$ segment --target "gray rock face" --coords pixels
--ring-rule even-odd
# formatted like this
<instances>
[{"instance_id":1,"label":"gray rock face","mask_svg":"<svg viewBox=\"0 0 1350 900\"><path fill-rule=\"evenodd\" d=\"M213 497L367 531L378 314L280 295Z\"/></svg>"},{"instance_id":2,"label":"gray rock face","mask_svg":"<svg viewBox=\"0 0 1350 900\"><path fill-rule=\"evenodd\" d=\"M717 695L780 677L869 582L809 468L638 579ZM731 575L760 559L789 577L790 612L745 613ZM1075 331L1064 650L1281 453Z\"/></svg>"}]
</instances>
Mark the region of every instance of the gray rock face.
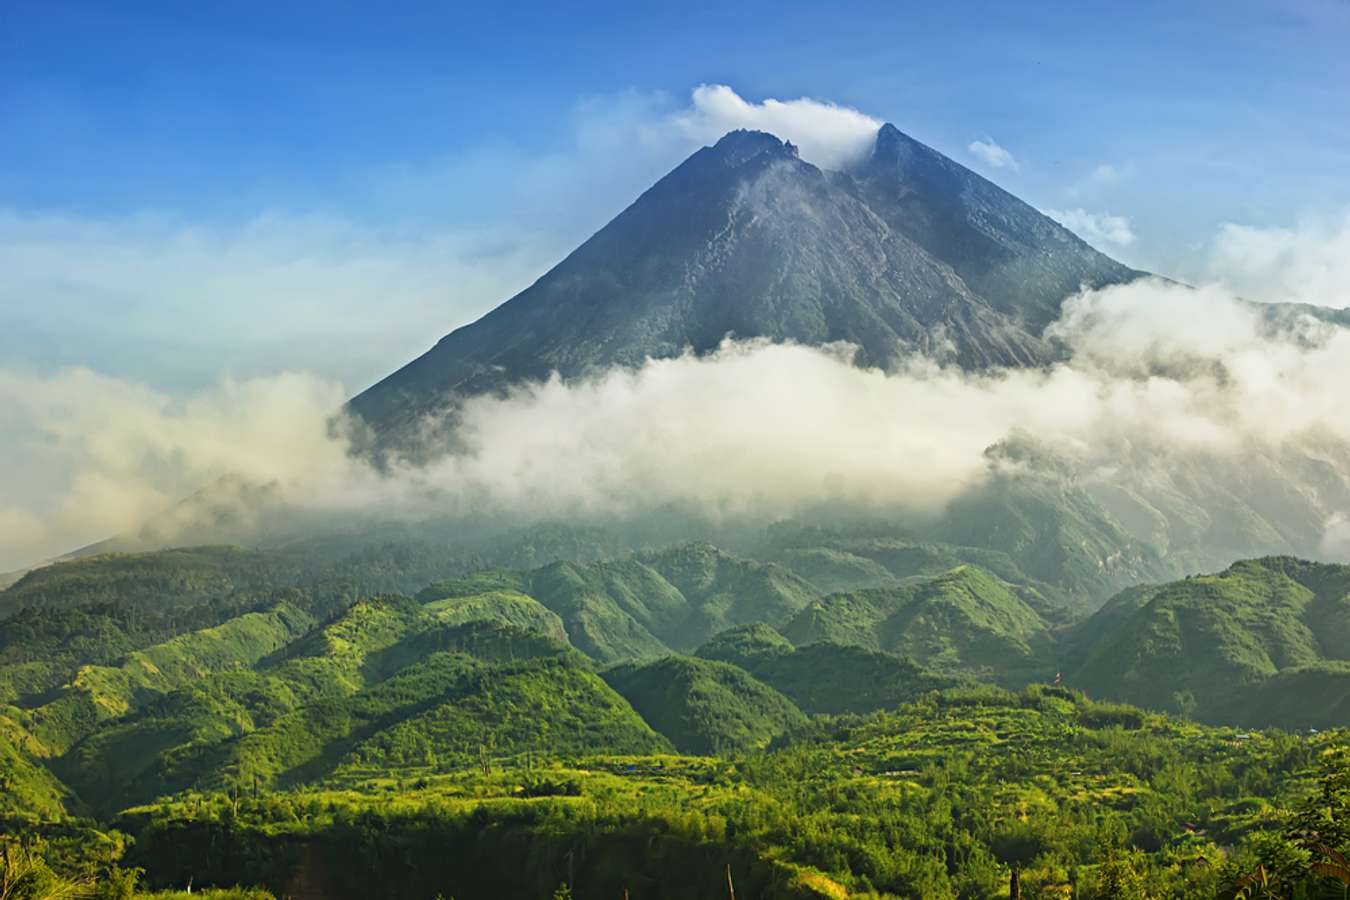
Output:
<instances>
[{"instance_id":1,"label":"gray rock face","mask_svg":"<svg viewBox=\"0 0 1350 900\"><path fill-rule=\"evenodd\" d=\"M1035 334L1058 317L1062 300L1085 287L1098 288L1135 279L1144 273L1132 270L1095 250L1071 232L1011 194L888 124L882 127L871 159L853 174L868 205L894 230L905 235L934 257L946 262L975 294Z\"/></svg>"},{"instance_id":2,"label":"gray rock face","mask_svg":"<svg viewBox=\"0 0 1350 900\"><path fill-rule=\"evenodd\" d=\"M991 183L888 125L880 130L872 158L848 172L825 172L799 159L793 146L765 133L738 131L695 153L537 282L480 319L449 334L427 353L356 397L349 409L370 427L376 449L409 451L426 418L451 409L464 398L557 373L572 379L647 358L713 350L727 335L820 344L842 340L858 345L860 364L886 366L917 353L972 369L1042 364L1056 358L1056 349L1040 336L1064 299L1082 287L1127 281L1140 274L1098 253L1067 230Z\"/></svg>"}]
</instances>

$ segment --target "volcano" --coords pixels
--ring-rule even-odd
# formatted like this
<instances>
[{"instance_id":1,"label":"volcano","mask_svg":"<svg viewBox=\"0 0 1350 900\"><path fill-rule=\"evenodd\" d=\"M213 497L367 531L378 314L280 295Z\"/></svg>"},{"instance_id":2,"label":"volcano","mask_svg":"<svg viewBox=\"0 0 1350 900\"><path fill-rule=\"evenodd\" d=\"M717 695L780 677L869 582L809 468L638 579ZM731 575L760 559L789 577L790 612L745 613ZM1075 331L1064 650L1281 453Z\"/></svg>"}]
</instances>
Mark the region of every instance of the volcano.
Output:
<instances>
[{"instance_id":1,"label":"volcano","mask_svg":"<svg viewBox=\"0 0 1350 900\"><path fill-rule=\"evenodd\" d=\"M1062 352L1044 333L1066 298L1081 290L1125 282L1144 275L1097 251L1058 223L996 185L888 124L880 128L869 156L845 171L824 170L802 160L792 144L764 132L735 131L692 155L535 283L479 319L444 336L432 349L354 398L348 406L383 451L414 452L431 422L444 422L463 399L558 374L566 380L686 352L707 353L729 336L818 345L843 341L856 346L859 365L888 367L917 354L970 370L1047 364Z\"/></svg>"}]
</instances>

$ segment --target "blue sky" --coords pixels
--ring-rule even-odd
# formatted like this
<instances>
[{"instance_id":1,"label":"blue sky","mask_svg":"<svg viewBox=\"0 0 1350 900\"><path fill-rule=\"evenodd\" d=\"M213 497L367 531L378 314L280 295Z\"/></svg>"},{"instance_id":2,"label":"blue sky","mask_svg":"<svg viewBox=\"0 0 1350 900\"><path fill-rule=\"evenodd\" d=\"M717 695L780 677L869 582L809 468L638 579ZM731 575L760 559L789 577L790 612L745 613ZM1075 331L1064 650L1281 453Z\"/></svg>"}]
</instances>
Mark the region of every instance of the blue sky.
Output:
<instances>
[{"instance_id":1,"label":"blue sky","mask_svg":"<svg viewBox=\"0 0 1350 900\"><path fill-rule=\"evenodd\" d=\"M1231 223L1286 236L1335 227L1350 205L1350 8L1345 0L1255 3L653 4L233 3L6 1L0 29L0 362L40 372L77 364L175 391L233 375L303 367L359 389L532 280L698 144L689 133L664 126L691 113L691 93L700 83L727 85L747 101L814 97L889 121L1068 221L1105 250L1135 264L1196 281L1214 275L1214 236ZM1007 154L980 157L975 141Z\"/></svg>"}]
</instances>

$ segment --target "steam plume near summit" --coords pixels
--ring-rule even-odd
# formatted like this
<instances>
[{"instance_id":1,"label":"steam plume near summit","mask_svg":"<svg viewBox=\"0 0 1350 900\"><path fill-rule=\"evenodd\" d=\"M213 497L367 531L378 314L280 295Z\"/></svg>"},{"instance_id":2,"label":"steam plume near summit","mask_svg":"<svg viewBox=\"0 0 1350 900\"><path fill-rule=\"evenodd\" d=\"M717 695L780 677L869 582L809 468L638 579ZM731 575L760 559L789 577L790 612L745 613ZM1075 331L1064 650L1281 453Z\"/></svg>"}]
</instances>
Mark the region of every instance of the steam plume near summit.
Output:
<instances>
[{"instance_id":1,"label":"steam plume near summit","mask_svg":"<svg viewBox=\"0 0 1350 900\"><path fill-rule=\"evenodd\" d=\"M1345 555L1344 518L1350 507L1350 418L1343 414L1343 385L1350 383L1350 331L1303 316L1275 329L1259 309L1216 287L1194 289L1152 280L1076 295L1050 330L1070 348L1067 361L1046 369L967 373L920 359L892 372L854 367L851 348L727 341L714 354L657 360L571 384L555 379L518 387L504 398L478 397L464 404L459 425L464 452L379 474L350 454L347 440L328 426L345 393L336 385L299 372L224 384L179 401L136 384L74 369L48 377L0 374L0 404L19 413L3 449L16 484L32 491L0 502L0 568L12 568L139 525L194 491L223 478L263 490L277 508L336 514L363 512L407 516L484 513L518 516L627 516L669 506L717 519L770 521L826 502L893 514L931 515L995 477L1039 477L1020 456L990 451L1016 443L1068 464L1078 482L1144 493L1177 489L1164 481L1190 469L1242 481L1255 469L1274 470L1327 525L1303 551Z\"/></svg>"},{"instance_id":2,"label":"steam plume near summit","mask_svg":"<svg viewBox=\"0 0 1350 900\"><path fill-rule=\"evenodd\" d=\"M855 109L805 97L786 101L769 98L759 103L744 99L728 86L704 84L693 90L690 108L669 115L661 125L698 143L712 143L730 130L743 129L763 131L777 135L796 144L803 159L825 169L842 169L866 156L871 150L882 122Z\"/></svg>"}]
</instances>

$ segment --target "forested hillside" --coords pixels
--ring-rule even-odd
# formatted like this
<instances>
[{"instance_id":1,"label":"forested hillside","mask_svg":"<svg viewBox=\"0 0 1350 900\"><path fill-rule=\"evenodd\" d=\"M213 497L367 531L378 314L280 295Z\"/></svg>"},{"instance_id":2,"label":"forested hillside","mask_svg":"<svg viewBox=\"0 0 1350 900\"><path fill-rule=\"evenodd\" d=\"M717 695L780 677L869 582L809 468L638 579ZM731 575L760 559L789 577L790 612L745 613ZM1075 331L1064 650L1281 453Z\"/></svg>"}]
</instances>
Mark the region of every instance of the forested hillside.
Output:
<instances>
[{"instance_id":1,"label":"forested hillside","mask_svg":"<svg viewBox=\"0 0 1350 900\"><path fill-rule=\"evenodd\" d=\"M909 540L798 533L766 540L761 561L697 543L512 568L438 555L428 544L314 554L218 547L77 560L34 571L0 595L0 809L9 833L29 835L58 879L114 879L134 865L152 887L257 885L279 896L366 897L398 885L400 896L549 896L564 882L579 896L723 896L728 861L742 896L825 897L872 891L900 896L1005 896L1014 869L1026 890L1106 898L1120 878L1149 888L1143 896L1212 896L1272 853L1284 808L1300 805L1320 766L1344 747L1350 638L1350 568L1274 558L1239 563L1221 574L1125 590L1087 618L1073 613L1086 603L1025 575L1007 560ZM347 874L346 856L388 861ZM1316 736L1259 730L1272 726L1324 730ZM520 866L509 862L524 844L539 848Z\"/></svg>"},{"instance_id":2,"label":"forested hillside","mask_svg":"<svg viewBox=\"0 0 1350 900\"><path fill-rule=\"evenodd\" d=\"M1090 691L1152 708L1172 710L1209 721L1292 728L1326 727L1344 723L1350 696L1350 567L1310 563L1284 557L1239 562L1223 573L1121 594L1078 628L1080 662L1074 669L1073 683Z\"/></svg>"}]
</instances>

